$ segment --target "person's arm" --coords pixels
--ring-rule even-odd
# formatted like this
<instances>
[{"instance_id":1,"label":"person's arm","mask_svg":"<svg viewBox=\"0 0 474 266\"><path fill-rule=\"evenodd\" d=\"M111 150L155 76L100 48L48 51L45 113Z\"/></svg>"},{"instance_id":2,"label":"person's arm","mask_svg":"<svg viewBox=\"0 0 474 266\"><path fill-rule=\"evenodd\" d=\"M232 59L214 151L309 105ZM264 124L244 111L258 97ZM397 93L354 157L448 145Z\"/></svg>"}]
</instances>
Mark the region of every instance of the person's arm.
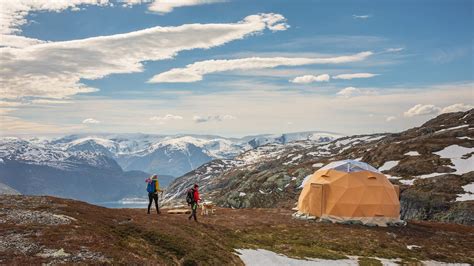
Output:
<instances>
[{"instance_id":1,"label":"person's arm","mask_svg":"<svg viewBox=\"0 0 474 266\"><path fill-rule=\"evenodd\" d=\"M157 192L161 192L162 194L163 190L162 189L161 191L158 180L156 180L155 183L155 191Z\"/></svg>"}]
</instances>

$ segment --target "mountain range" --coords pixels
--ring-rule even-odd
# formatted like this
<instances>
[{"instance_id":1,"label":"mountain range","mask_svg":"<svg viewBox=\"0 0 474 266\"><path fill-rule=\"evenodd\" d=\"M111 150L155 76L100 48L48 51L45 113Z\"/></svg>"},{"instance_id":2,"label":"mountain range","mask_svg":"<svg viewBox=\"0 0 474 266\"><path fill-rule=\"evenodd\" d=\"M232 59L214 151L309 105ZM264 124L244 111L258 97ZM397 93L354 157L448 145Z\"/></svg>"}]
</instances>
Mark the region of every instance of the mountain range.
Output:
<instances>
[{"instance_id":1,"label":"mountain range","mask_svg":"<svg viewBox=\"0 0 474 266\"><path fill-rule=\"evenodd\" d=\"M183 201L186 190L194 184L199 184L203 199L215 202L222 207L243 208L294 207L304 182L311 174L326 164L336 160L351 159L369 163L387 175L391 182L401 186L401 214L403 219L432 220L470 224L474 224L474 109L469 111L443 114L417 127L398 133L362 135L343 137L327 143L316 143L305 141L297 141L286 144L273 143L261 146L243 153L230 160L214 160L176 179L168 187L165 200L169 206Z\"/></svg>"},{"instance_id":2,"label":"mountain range","mask_svg":"<svg viewBox=\"0 0 474 266\"><path fill-rule=\"evenodd\" d=\"M262 135L240 138L228 138L204 135L178 135L172 136L141 134L116 134L72 135L53 139L5 137L0 138L0 181L24 194L45 194L96 202L118 200L127 197L143 196L144 179L152 173L159 174L162 187L167 185L177 176L193 170L199 166L215 159L233 158L240 153L268 143L278 143L283 144L296 140L304 139L313 142L326 142L341 136L337 134L321 132L304 132L278 135Z\"/></svg>"}]
</instances>

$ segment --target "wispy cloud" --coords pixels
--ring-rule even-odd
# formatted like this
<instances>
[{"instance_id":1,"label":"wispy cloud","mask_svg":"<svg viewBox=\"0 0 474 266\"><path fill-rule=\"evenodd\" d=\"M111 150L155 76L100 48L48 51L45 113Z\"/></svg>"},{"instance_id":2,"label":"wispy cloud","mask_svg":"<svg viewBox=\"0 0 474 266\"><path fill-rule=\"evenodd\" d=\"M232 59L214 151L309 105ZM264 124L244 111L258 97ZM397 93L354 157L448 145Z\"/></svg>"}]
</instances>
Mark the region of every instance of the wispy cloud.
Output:
<instances>
[{"instance_id":1,"label":"wispy cloud","mask_svg":"<svg viewBox=\"0 0 474 266\"><path fill-rule=\"evenodd\" d=\"M149 81L151 83L161 83L184 82L194 82L202 80L204 75L213 73L236 70L247 70L267 68L272 68L280 66L296 66L316 64L338 64L361 61L372 55L372 52L368 51L350 55L321 58L300 58L278 57L263 58L259 57L223 60L211 60L201 61L188 65L184 68L175 68L152 77Z\"/></svg>"},{"instance_id":2,"label":"wispy cloud","mask_svg":"<svg viewBox=\"0 0 474 266\"><path fill-rule=\"evenodd\" d=\"M167 114L163 116L156 116L150 117L151 122L152 121L156 121L159 124L163 124L167 122L168 121L178 120L182 120L183 118L182 116L170 114Z\"/></svg>"},{"instance_id":3,"label":"wispy cloud","mask_svg":"<svg viewBox=\"0 0 474 266\"><path fill-rule=\"evenodd\" d=\"M359 78L369 78L377 76L379 74L367 73L352 73L350 74L341 74L331 77L334 79L340 79L347 80Z\"/></svg>"},{"instance_id":4,"label":"wispy cloud","mask_svg":"<svg viewBox=\"0 0 474 266\"><path fill-rule=\"evenodd\" d=\"M435 115L445 113L455 112L466 111L471 109L474 108L474 106L472 105L461 103L457 103L444 107L444 108L431 104L417 104L405 112L404 111L404 116L407 117L423 116L428 115Z\"/></svg>"},{"instance_id":5,"label":"wispy cloud","mask_svg":"<svg viewBox=\"0 0 474 266\"><path fill-rule=\"evenodd\" d=\"M360 19L365 20L373 16L368 14L364 15L355 15L355 14L351 16L355 19Z\"/></svg>"},{"instance_id":6,"label":"wispy cloud","mask_svg":"<svg viewBox=\"0 0 474 266\"><path fill-rule=\"evenodd\" d=\"M173 58L179 51L195 49L206 49L221 45L272 28L284 20L282 15L269 13L265 14L251 15L236 23L220 24L192 24L173 27L156 27L128 33L77 40L60 42L53 42L30 46L24 49L0 48L0 98L15 99L26 97L54 98L60 99L80 93L90 93L98 90L82 83L80 79L99 79L114 73L130 73L143 71L144 67L142 62L148 60L155 61Z\"/></svg>"},{"instance_id":7,"label":"wispy cloud","mask_svg":"<svg viewBox=\"0 0 474 266\"><path fill-rule=\"evenodd\" d=\"M93 118L89 118L85 119L81 122L84 124L97 124L101 123L100 121Z\"/></svg>"},{"instance_id":8,"label":"wispy cloud","mask_svg":"<svg viewBox=\"0 0 474 266\"><path fill-rule=\"evenodd\" d=\"M290 80L290 82L295 83L306 84L314 82L327 82L330 80L330 76L327 74L321 74L321 75L314 76L316 75L307 75L296 77L295 78Z\"/></svg>"},{"instance_id":9,"label":"wispy cloud","mask_svg":"<svg viewBox=\"0 0 474 266\"><path fill-rule=\"evenodd\" d=\"M357 96L366 95L373 95L377 93L371 90L355 88L356 87L346 87L338 92L337 95L345 98L349 98Z\"/></svg>"},{"instance_id":10,"label":"wispy cloud","mask_svg":"<svg viewBox=\"0 0 474 266\"><path fill-rule=\"evenodd\" d=\"M148 10L154 12L161 14L171 13L175 8L190 6L193 6L223 2L227 2L224 0L120 0L123 4L123 6L130 6L134 5L148 3Z\"/></svg>"},{"instance_id":11,"label":"wispy cloud","mask_svg":"<svg viewBox=\"0 0 474 266\"><path fill-rule=\"evenodd\" d=\"M404 111L404 116L406 117L410 117L426 115L430 115L439 113L440 109L440 108L432 104L427 104L425 105L421 104L417 104L405 112Z\"/></svg>"},{"instance_id":12,"label":"wispy cloud","mask_svg":"<svg viewBox=\"0 0 474 266\"><path fill-rule=\"evenodd\" d=\"M197 123L215 122L220 122L226 120L232 120L236 119L236 117L231 115L221 115L203 116L195 115L194 117L193 115L193 120Z\"/></svg>"},{"instance_id":13,"label":"wispy cloud","mask_svg":"<svg viewBox=\"0 0 474 266\"><path fill-rule=\"evenodd\" d=\"M445 113L456 112L467 111L473 108L474 108L474 105L466 104L462 103L458 103L456 104L452 104L454 105L447 106L441 109L440 113Z\"/></svg>"},{"instance_id":14,"label":"wispy cloud","mask_svg":"<svg viewBox=\"0 0 474 266\"><path fill-rule=\"evenodd\" d=\"M387 52L399 52L404 50L406 48L400 47L396 48L388 48L384 50Z\"/></svg>"},{"instance_id":15,"label":"wispy cloud","mask_svg":"<svg viewBox=\"0 0 474 266\"><path fill-rule=\"evenodd\" d=\"M390 122L395 120L398 118L395 116L389 116L387 117L386 118L386 122Z\"/></svg>"}]
</instances>

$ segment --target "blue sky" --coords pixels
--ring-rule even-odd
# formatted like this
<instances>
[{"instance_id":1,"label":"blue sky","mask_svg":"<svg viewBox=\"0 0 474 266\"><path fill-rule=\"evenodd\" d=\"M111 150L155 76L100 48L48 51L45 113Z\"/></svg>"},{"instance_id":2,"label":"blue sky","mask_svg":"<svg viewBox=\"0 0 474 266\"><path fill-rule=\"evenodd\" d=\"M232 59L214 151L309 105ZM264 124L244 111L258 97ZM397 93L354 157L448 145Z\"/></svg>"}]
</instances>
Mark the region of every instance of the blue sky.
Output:
<instances>
[{"instance_id":1,"label":"blue sky","mask_svg":"<svg viewBox=\"0 0 474 266\"><path fill-rule=\"evenodd\" d=\"M203 1L199 0L143 1L91 1L86 5L80 0L37 3L22 1L3 1L0 35L2 93L0 100L1 135L67 134L81 132L139 132L164 134L191 133L239 136L250 134L321 130L348 134L399 131L419 124L441 113L471 109L474 105L473 30L473 1ZM19 14L25 15L22 21L13 16ZM200 23L199 30L188 24Z\"/></svg>"}]
</instances>

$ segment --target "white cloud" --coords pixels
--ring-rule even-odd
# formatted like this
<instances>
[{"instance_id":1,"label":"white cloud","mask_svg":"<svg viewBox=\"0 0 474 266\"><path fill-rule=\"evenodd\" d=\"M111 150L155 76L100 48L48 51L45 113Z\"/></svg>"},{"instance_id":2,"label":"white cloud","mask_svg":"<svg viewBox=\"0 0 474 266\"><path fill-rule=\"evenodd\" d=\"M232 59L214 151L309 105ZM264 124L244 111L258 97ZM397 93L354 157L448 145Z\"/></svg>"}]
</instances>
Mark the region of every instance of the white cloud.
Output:
<instances>
[{"instance_id":1,"label":"white cloud","mask_svg":"<svg viewBox=\"0 0 474 266\"><path fill-rule=\"evenodd\" d=\"M156 0L151 3L148 8L150 11L157 12L162 14L172 12L174 8L188 6L193 6L206 4L210 4L215 3L222 2L224 1L216 0Z\"/></svg>"},{"instance_id":2,"label":"white cloud","mask_svg":"<svg viewBox=\"0 0 474 266\"><path fill-rule=\"evenodd\" d=\"M457 112L467 111L473 108L474 108L474 106L472 105L460 103L456 103L458 104L455 104L445 107L441 109L440 113L444 113Z\"/></svg>"},{"instance_id":3,"label":"white cloud","mask_svg":"<svg viewBox=\"0 0 474 266\"><path fill-rule=\"evenodd\" d=\"M280 66L295 66L317 64L337 64L361 61L373 54L369 51L345 56L341 56L321 58L308 58L302 57L298 58L284 57L269 57L265 58L261 57L255 57L224 60L208 60L196 62L188 65L184 68L175 68L152 77L149 81L150 83L181 82L194 82L202 80L204 75L212 73L236 70L248 70L266 68L272 68Z\"/></svg>"},{"instance_id":4,"label":"white cloud","mask_svg":"<svg viewBox=\"0 0 474 266\"><path fill-rule=\"evenodd\" d=\"M323 74L321 75L316 75L318 76L312 75L306 75L293 78L295 79L290 80L290 82L295 83L300 83L305 84L315 82L327 82L330 80L330 76L327 74Z\"/></svg>"},{"instance_id":5,"label":"white cloud","mask_svg":"<svg viewBox=\"0 0 474 266\"><path fill-rule=\"evenodd\" d=\"M409 117L419 116L426 115L431 115L439 113L440 109L440 108L434 105L430 104L425 105L419 104L417 104L405 112L404 111L404 116Z\"/></svg>"},{"instance_id":6,"label":"white cloud","mask_svg":"<svg viewBox=\"0 0 474 266\"><path fill-rule=\"evenodd\" d=\"M397 119L396 116L390 116L386 117L386 122L389 122Z\"/></svg>"},{"instance_id":7,"label":"white cloud","mask_svg":"<svg viewBox=\"0 0 474 266\"><path fill-rule=\"evenodd\" d=\"M148 3L148 10L154 12L161 14L171 13L175 8L182 7L209 4L224 2L227 0L120 0L121 3L123 3L122 7L130 7L134 5Z\"/></svg>"},{"instance_id":8,"label":"white cloud","mask_svg":"<svg viewBox=\"0 0 474 266\"><path fill-rule=\"evenodd\" d=\"M348 87L341 90L336 94L339 96L341 96L345 98L349 98L362 95L366 95L375 94L375 92L366 90L362 90L357 88L352 87Z\"/></svg>"},{"instance_id":9,"label":"white cloud","mask_svg":"<svg viewBox=\"0 0 474 266\"><path fill-rule=\"evenodd\" d=\"M182 116L170 114L167 114L163 116L156 116L150 117L150 120L153 121L157 121L158 124L163 124L168 121L177 120L182 120L183 118Z\"/></svg>"},{"instance_id":10,"label":"white cloud","mask_svg":"<svg viewBox=\"0 0 474 266\"><path fill-rule=\"evenodd\" d=\"M236 117L231 115L219 115L207 116L203 116L195 115L194 117L193 115L193 120L197 123L202 123L215 121L216 122L220 122L226 120L232 120L236 119Z\"/></svg>"},{"instance_id":11,"label":"white cloud","mask_svg":"<svg viewBox=\"0 0 474 266\"><path fill-rule=\"evenodd\" d=\"M252 15L237 23L219 24L190 24L173 27L155 27L129 33L106 36L95 37L79 40L45 43L34 45L21 49L6 47L0 49L0 98L15 99L27 96L60 99L80 93L90 93L98 90L80 83L80 79L99 79L114 73L130 73L143 71L143 61L153 61L173 58L179 51L197 49L206 49L214 47L258 33L274 26L284 19L280 14L265 14Z\"/></svg>"},{"instance_id":12,"label":"white cloud","mask_svg":"<svg viewBox=\"0 0 474 266\"><path fill-rule=\"evenodd\" d=\"M16 35L12 35L0 34L0 47L5 46L3 47L23 48L29 46L44 43L46 42L41 40Z\"/></svg>"},{"instance_id":13,"label":"white cloud","mask_svg":"<svg viewBox=\"0 0 474 266\"><path fill-rule=\"evenodd\" d=\"M371 17L371 15L355 15L355 14L351 16L355 19L363 19L363 20L367 19Z\"/></svg>"},{"instance_id":14,"label":"white cloud","mask_svg":"<svg viewBox=\"0 0 474 266\"><path fill-rule=\"evenodd\" d=\"M97 124L101 123L101 122L95 119L91 118L86 118L88 119L85 119L81 122L84 124Z\"/></svg>"},{"instance_id":15,"label":"white cloud","mask_svg":"<svg viewBox=\"0 0 474 266\"><path fill-rule=\"evenodd\" d=\"M399 52L404 50L404 48L402 47L398 47L400 48L388 48L384 51L389 52Z\"/></svg>"},{"instance_id":16,"label":"white cloud","mask_svg":"<svg viewBox=\"0 0 474 266\"><path fill-rule=\"evenodd\" d=\"M58 12L69 8L73 8L83 4L92 5L104 5L108 4L108 0L2 0L0 11L0 34L8 35L20 32L19 27L27 23L26 17L30 12L39 11L45 11ZM0 42L4 42L3 35Z\"/></svg>"},{"instance_id":17,"label":"white cloud","mask_svg":"<svg viewBox=\"0 0 474 266\"><path fill-rule=\"evenodd\" d=\"M365 73L355 73L351 74L342 74L331 77L334 79L341 79L348 80L358 78L370 78L378 75L379 74Z\"/></svg>"}]
</instances>

